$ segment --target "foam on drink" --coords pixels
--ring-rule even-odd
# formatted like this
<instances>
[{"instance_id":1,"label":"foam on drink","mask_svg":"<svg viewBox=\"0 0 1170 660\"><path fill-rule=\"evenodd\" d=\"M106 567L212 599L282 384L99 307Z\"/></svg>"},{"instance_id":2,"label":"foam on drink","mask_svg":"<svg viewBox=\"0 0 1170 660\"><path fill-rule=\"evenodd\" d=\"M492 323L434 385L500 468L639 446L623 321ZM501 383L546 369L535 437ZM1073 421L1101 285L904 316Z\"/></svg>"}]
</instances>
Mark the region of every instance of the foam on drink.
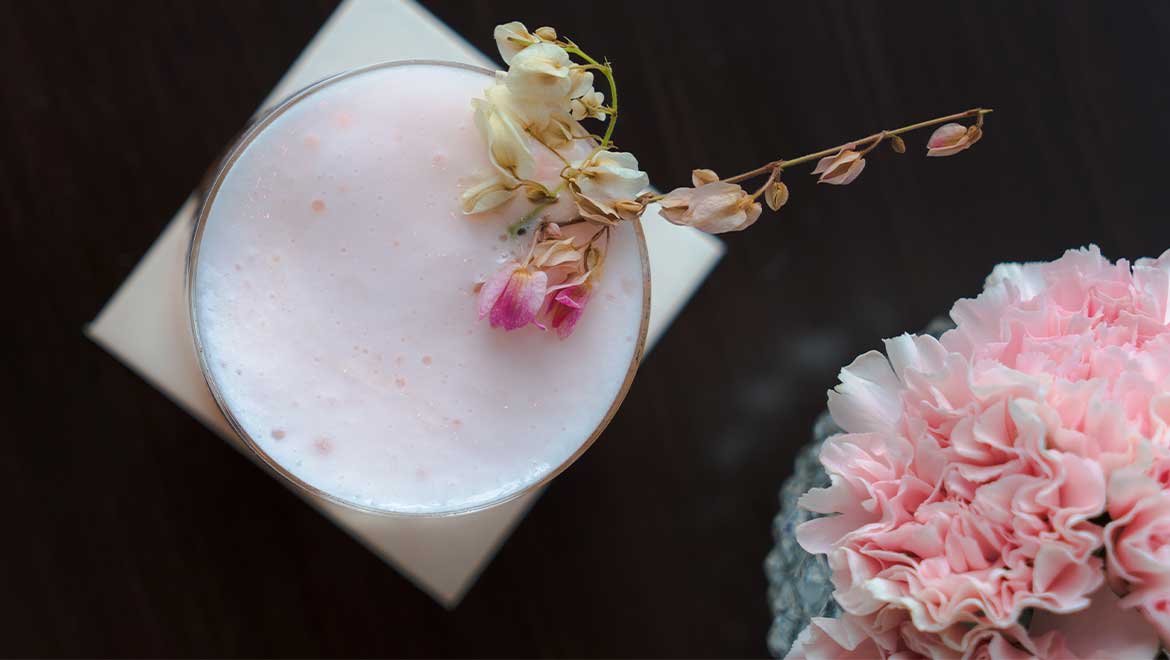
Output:
<instances>
[{"instance_id":1,"label":"foam on drink","mask_svg":"<svg viewBox=\"0 0 1170 660\"><path fill-rule=\"evenodd\" d=\"M602 422L626 380L642 327L643 273L635 231L628 223L616 230L595 296L571 337L563 341L532 327L506 333L476 319L475 286L511 257L517 244L505 237L505 227L532 207L522 198L492 212L467 217L458 210L458 193L490 166L469 105L491 81L485 74L448 66L415 64L372 69L329 83L293 104L255 136L226 172L208 210L193 281L192 300L205 366L223 404L263 453L300 480L339 499L364 506L407 513L442 513L490 504L540 482L572 456ZM562 164L543 148L536 149L542 180L554 180ZM564 220L570 211L559 204L549 212Z\"/></svg>"}]
</instances>

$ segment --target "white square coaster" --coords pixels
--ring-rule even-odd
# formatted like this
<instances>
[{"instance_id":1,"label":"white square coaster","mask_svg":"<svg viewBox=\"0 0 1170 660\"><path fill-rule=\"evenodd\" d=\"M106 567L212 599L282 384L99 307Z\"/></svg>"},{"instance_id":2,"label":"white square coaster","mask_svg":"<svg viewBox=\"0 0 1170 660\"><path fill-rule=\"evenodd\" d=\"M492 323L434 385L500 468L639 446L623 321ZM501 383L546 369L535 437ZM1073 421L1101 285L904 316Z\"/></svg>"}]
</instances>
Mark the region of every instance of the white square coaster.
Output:
<instances>
[{"instance_id":1,"label":"white square coaster","mask_svg":"<svg viewBox=\"0 0 1170 660\"><path fill-rule=\"evenodd\" d=\"M197 364L184 291L185 260L196 202L189 198L87 330L87 335L231 444L252 457L222 417L208 391ZM382 517L351 510L298 491L295 492L447 608L453 608L540 493L533 493L488 510L464 516L427 519ZM418 58L453 60L491 67L499 66L412 1L345 0L323 26L261 107L328 75L372 62ZM722 255L722 243L706 234L668 224L652 211L645 214L644 227L651 261L652 299L648 346L652 345Z\"/></svg>"}]
</instances>

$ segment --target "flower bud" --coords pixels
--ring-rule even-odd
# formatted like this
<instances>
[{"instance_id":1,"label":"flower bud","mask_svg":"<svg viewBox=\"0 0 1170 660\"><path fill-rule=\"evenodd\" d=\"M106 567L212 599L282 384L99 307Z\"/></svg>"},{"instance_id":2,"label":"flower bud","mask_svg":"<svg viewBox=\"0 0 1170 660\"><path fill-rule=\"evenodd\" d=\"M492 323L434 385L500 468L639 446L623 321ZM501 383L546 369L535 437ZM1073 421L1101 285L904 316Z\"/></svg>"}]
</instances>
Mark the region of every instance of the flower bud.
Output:
<instances>
[{"instance_id":1,"label":"flower bud","mask_svg":"<svg viewBox=\"0 0 1170 660\"><path fill-rule=\"evenodd\" d=\"M938 157L954 155L968 148L977 142L982 136L982 129L975 125L968 127L955 123L949 123L940 127L933 132L928 142L927 156Z\"/></svg>"},{"instance_id":2,"label":"flower bud","mask_svg":"<svg viewBox=\"0 0 1170 660\"><path fill-rule=\"evenodd\" d=\"M695 187L701 186L705 184L712 183L719 181L720 177L712 170L708 169L694 169L692 172L692 182Z\"/></svg>"},{"instance_id":3,"label":"flower bud","mask_svg":"<svg viewBox=\"0 0 1170 660\"><path fill-rule=\"evenodd\" d=\"M781 181L774 181L766 190L764 195L766 203L771 210L777 211L788 202L789 192L786 184Z\"/></svg>"}]
</instances>

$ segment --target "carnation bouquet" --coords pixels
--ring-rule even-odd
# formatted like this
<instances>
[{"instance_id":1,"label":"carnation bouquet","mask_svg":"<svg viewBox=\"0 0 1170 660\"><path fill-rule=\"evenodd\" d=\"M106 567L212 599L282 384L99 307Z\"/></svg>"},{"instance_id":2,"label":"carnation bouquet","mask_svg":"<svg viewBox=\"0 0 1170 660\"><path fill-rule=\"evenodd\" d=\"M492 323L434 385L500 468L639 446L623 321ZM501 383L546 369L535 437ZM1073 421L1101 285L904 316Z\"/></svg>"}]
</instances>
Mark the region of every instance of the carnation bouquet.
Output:
<instances>
[{"instance_id":1,"label":"carnation bouquet","mask_svg":"<svg viewBox=\"0 0 1170 660\"><path fill-rule=\"evenodd\" d=\"M1157 259L1109 263L1093 245L1049 263L1005 264L995 268L978 298L956 302L950 314L955 326L940 337L905 335L885 341L885 353L867 352L844 369L828 401L833 420L844 432L827 439L818 457L831 483L803 494L799 505L823 516L806 521L795 532L805 551L827 557L839 617L813 618L787 654L789 658L1151 658L1170 640L1170 250Z\"/></svg>"}]
</instances>

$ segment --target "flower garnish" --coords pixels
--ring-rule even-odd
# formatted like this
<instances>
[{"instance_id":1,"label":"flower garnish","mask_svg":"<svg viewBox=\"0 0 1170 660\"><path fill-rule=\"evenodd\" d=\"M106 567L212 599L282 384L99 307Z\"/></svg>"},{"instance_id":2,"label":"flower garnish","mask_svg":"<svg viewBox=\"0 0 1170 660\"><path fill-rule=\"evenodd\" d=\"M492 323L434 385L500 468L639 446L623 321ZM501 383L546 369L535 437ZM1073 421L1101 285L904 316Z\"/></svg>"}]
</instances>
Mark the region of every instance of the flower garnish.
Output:
<instances>
[{"instance_id":1,"label":"flower garnish","mask_svg":"<svg viewBox=\"0 0 1170 660\"><path fill-rule=\"evenodd\" d=\"M941 126L930 139L928 156L950 155L968 148L981 138L983 117L992 110L979 108L878 133L796 158L778 159L737 175L722 179L711 169L694 169L691 187L677 188L666 195L648 191L650 181L630 152L617 152L612 138L618 117L617 88L611 63L593 57L549 26L530 31L522 22L511 22L495 27L494 38L508 71L498 72L494 82L475 103L476 116L494 171L469 184L460 196L463 212L476 215L499 207L521 193L535 206L509 226L508 235L518 238L536 225L526 257L515 262L531 278L543 271L549 279L541 318L561 319L546 325L528 311L492 316L492 325L513 329L534 322L566 336L579 318L592 289L600 283L585 259L551 265L532 255L551 253L534 249L538 241L557 238L541 211L568 194L574 213L569 223L585 223L605 232L604 238L576 248L595 255L598 266L605 259L610 228L625 222L637 222L650 206L656 206L668 221L713 233L739 231L753 224L761 216L764 204L776 212L789 202L789 188L780 178L785 169L817 161L813 171L821 184L846 185L857 179L867 165L866 155L887 140L895 153L905 153L904 133L932 126ZM556 180L536 182L534 149L549 149L564 165ZM594 274L570 294L557 281L575 266ZM494 301L512 309L507 287L494 291ZM580 124L588 120L605 121L604 133L597 135ZM739 184L760 177L764 183L749 191ZM593 149L584 159L574 148L583 142ZM976 124L966 127L954 122L974 117ZM593 87L599 79L608 87L608 94ZM567 252L557 247L557 260ZM523 291L534 291L531 281Z\"/></svg>"},{"instance_id":2,"label":"flower garnish","mask_svg":"<svg viewBox=\"0 0 1170 660\"><path fill-rule=\"evenodd\" d=\"M820 159L811 174L821 174L817 183L826 183L836 185L847 185L856 179L867 164L861 153L849 148L845 148L836 154Z\"/></svg>"},{"instance_id":3,"label":"flower garnish","mask_svg":"<svg viewBox=\"0 0 1170 660\"><path fill-rule=\"evenodd\" d=\"M603 224L614 224L622 219L614 205L623 200L632 200L649 185L647 173L638 170L638 162L632 154L625 152L600 151L587 159L572 164L570 186L577 197L586 199L590 212L599 213L609 221L594 219ZM584 208L581 215L585 215Z\"/></svg>"},{"instance_id":4,"label":"flower garnish","mask_svg":"<svg viewBox=\"0 0 1170 660\"><path fill-rule=\"evenodd\" d=\"M703 184L696 188L676 188L660 200L662 216L674 224L691 226L709 233L721 233L740 230L749 226L757 220L762 211L761 205L739 185L720 181Z\"/></svg>"},{"instance_id":5,"label":"flower garnish","mask_svg":"<svg viewBox=\"0 0 1170 660\"><path fill-rule=\"evenodd\" d=\"M935 130L928 141L928 147L927 156L937 157L954 155L973 146L982 136L982 131L980 123L969 127L954 123L948 123Z\"/></svg>"},{"instance_id":6,"label":"flower garnish","mask_svg":"<svg viewBox=\"0 0 1170 660\"><path fill-rule=\"evenodd\" d=\"M510 331L524 327L535 319L543 304L548 285L548 275L544 271L511 261L484 282L479 294L479 318L489 318L491 326Z\"/></svg>"},{"instance_id":7,"label":"flower garnish","mask_svg":"<svg viewBox=\"0 0 1170 660\"><path fill-rule=\"evenodd\" d=\"M487 143L489 157L493 165L499 172L512 180L523 180L532 178L535 171L535 160L522 130L511 113L502 104L477 100L473 102L477 127Z\"/></svg>"},{"instance_id":8,"label":"flower garnish","mask_svg":"<svg viewBox=\"0 0 1170 660\"><path fill-rule=\"evenodd\" d=\"M550 302L548 311L549 321L548 325L556 330L559 337L563 339L571 334L591 295L591 285L586 283L558 291Z\"/></svg>"}]
</instances>

